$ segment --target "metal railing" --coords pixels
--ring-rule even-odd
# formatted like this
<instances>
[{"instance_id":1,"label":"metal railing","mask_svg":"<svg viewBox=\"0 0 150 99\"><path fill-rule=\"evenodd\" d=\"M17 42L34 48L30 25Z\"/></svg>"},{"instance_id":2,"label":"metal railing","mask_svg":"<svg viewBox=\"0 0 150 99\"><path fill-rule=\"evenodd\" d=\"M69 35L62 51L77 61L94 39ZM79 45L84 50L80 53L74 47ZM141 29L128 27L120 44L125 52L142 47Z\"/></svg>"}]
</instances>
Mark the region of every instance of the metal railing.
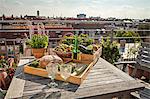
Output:
<instances>
[{"instance_id":1,"label":"metal railing","mask_svg":"<svg viewBox=\"0 0 150 99\"><path fill-rule=\"evenodd\" d=\"M53 47L57 46L59 42L62 38L63 34L62 36L61 32L71 32L78 35L82 33L90 35L89 36L89 37L94 39L98 41L99 44L100 42L102 37L104 38L102 39L110 38L112 42L115 41L117 42L121 40L122 38L122 40L127 39L125 40L132 41L134 39L146 39L150 41L150 30L139 30L135 29L123 30L113 29L109 30L99 29L64 29L66 30L62 29L47 29L49 30L45 30L47 35L49 36L49 47ZM130 49L135 48L140 44L135 42L130 43L132 42L127 42L125 45L125 51L124 53L120 51L121 54L123 58L127 60L134 59L136 58L136 54L134 55L129 55L130 53ZM144 32L147 32L148 34L148 36L134 37L115 37L115 33L118 31L126 31L124 32L131 31L140 33ZM18 32L16 33L21 32L30 32L30 30L0 30L0 32ZM13 41L17 42L18 40L22 40L24 43L26 39L15 39L17 40L13 39L14 40L8 39L0 39L0 41ZM56 37L52 37L49 35L53 32L55 32L57 36ZM33 32L38 32L38 30L33 30ZM118 42L118 47L120 46ZM59 34L58 32L59 30Z\"/></svg>"}]
</instances>

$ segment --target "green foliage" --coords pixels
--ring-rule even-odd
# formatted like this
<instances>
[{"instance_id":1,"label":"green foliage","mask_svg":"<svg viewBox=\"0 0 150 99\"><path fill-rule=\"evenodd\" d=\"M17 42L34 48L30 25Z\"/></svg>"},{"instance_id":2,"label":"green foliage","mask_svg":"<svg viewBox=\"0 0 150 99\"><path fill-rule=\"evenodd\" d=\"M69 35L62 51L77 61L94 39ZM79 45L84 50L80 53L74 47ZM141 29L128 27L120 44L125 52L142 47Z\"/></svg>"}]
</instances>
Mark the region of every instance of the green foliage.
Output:
<instances>
[{"instance_id":1,"label":"green foliage","mask_svg":"<svg viewBox=\"0 0 150 99\"><path fill-rule=\"evenodd\" d=\"M62 43L63 43L68 45L73 44L73 40L74 36L72 37L68 37L66 35L62 41Z\"/></svg>"},{"instance_id":2,"label":"green foliage","mask_svg":"<svg viewBox=\"0 0 150 99\"><path fill-rule=\"evenodd\" d=\"M127 53L127 57L131 57L137 55L140 47L141 47L140 43L138 46L132 46L132 47L128 49Z\"/></svg>"},{"instance_id":3,"label":"green foliage","mask_svg":"<svg viewBox=\"0 0 150 99\"><path fill-rule=\"evenodd\" d=\"M28 40L27 43L29 45L33 48L46 48L48 45L48 36L39 34L35 34L31 37L32 38Z\"/></svg>"},{"instance_id":4,"label":"green foliage","mask_svg":"<svg viewBox=\"0 0 150 99\"><path fill-rule=\"evenodd\" d=\"M114 36L119 37L139 37L139 38L126 38L124 39L128 42L139 42L140 40L140 38L139 34L137 32L129 31L117 31L116 35Z\"/></svg>"},{"instance_id":5,"label":"green foliage","mask_svg":"<svg viewBox=\"0 0 150 99\"><path fill-rule=\"evenodd\" d=\"M115 36L118 37L123 37L124 31L117 31Z\"/></svg>"},{"instance_id":6,"label":"green foliage","mask_svg":"<svg viewBox=\"0 0 150 99\"><path fill-rule=\"evenodd\" d=\"M19 47L19 51L22 55L23 53L23 44L20 44Z\"/></svg>"},{"instance_id":7,"label":"green foliage","mask_svg":"<svg viewBox=\"0 0 150 99\"><path fill-rule=\"evenodd\" d=\"M35 60L37 61L33 61L30 65L32 67L33 67L37 68L39 65L39 61Z\"/></svg>"},{"instance_id":8,"label":"green foliage","mask_svg":"<svg viewBox=\"0 0 150 99\"><path fill-rule=\"evenodd\" d=\"M7 69L9 67L8 62L8 61L4 59L0 59L0 68L4 68Z\"/></svg>"},{"instance_id":9,"label":"green foliage","mask_svg":"<svg viewBox=\"0 0 150 99\"><path fill-rule=\"evenodd\" d=\"M112 44L109 38L105 39L107 40L102 39L102 57L109 62L113 64L115 62L120 58L119 50L117 46L117 43L116 42L112 42Z\"/></svg>"},{"instance_id":10,"label":"green foliage","mask_svg":"<svg viewBox=\"0 0 150 99\"><path fill-rule=\"evenodd\" d=\"M80 34L77 38L78 43L77 41L78 45L77 43L78 47L77 49L81 50L79 51L85 54L93 54L93 45L94 39L88 37L88 34ZM74 43L75 39L75 35L71 36L65 36L63 40L62 39L63 46L59 45L60 46L55 48L55 50L59 51L61 51L67 52L65 51L66 49L68 53L68 51L70 51L71 52L74 48L74 46L73 46L75 42ZM71 50L67 50L69 49L66 47L65 47L67 44L69 48ZM65 44L65 46L63 45Z\"/></svg>"},{"instance_id":11,"label":"green foliage","mask_svg":"<svg viewBox=\"0 0 150 99\"><path fill-rule=\"evenodd\" d=\"M78 44L80 44L86 46L93 44L94 40L95 39L89 38L87 34L80 34L78 37ZM62 43L69 45L73 44L74 42L73 41L75 37L76 36L72 36L70 37L66 36L63 38L66 38L62 40Z\"/></svg>"},{"instance_id":12,"label":"green foliage","mask_svg":"<svg viewBox=\"0 0 150 99\"><path fill-rule=\"evenodd\" d=\"M93 44L94 40L94 39L88 37L88 34L80 34L78 38L79 42L79 44L86 46Z\"/></svg>"}]
</instances>

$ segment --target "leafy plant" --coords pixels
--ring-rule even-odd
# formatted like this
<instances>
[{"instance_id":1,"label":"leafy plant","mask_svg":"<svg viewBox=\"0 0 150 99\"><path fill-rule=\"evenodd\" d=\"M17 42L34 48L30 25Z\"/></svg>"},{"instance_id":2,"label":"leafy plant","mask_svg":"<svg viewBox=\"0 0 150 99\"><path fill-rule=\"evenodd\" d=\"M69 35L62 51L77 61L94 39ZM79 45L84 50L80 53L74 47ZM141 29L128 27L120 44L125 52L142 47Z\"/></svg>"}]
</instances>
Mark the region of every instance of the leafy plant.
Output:
<instances>
[{"instance_id":1,"label":"leafy plant","mask_svg":"<svg viewBox=\"0 0 150 99\"><path fill-rule=\"evenodd\" d=\"M139 42L140 40L140 38L139 34L137 32L129 31L117 31L115 36L118 37L139 37L139 38L126 38L124 39L128 42Z\"/></svg>"},{"instance_id":2,"label":"leafy plant","mask_svg":"<svg viewBox=\"0 0 150 99\"><path fill-rule=\"evenodd\" d=\"M80 34L78 38L79 42L79 44L86 46L93 44L94 40L95 39L89 38L87 34Z\"/></svg>"},{"instance_id":3,"label":"leafy plant","mask_svg":"<svg viewBox=\"0 0 150 99\"><path fill-rule=\"evenodd\" d=\"M106 40L102 39L102 57L109 62L113 64L115 62L120 58L119 50L117 46L117 43L113 42L111 43L110 39L108 37Z\"/></svg>"},{"instance_id":4,"label":"leafy plant","mask_svg":"<svg viewBox=\"0 0 150 99\"><path fill-rule=\"evenodd\" d=\"M94 40L95 39L89 38L87 34L80 34L78 37L78 44L80 44L86 46L93 44ZM72 37L65 36L63 40L62 39L62 43L69 45L75 43L73 42L75 37L76 36L70 36Z\"/></svg>"},{"instance_id":5,"label":"leafy plant","mask_svg":"<svg viewBox=\"0 0 150 99\"><path fill-rule=\"evenodd\" d=\"M62 39L62 43L67 44L68 45L73 44L73 40L74 36L71 37L65 36L63 40Z\"/></svg>"},{"instance_id":6,"label":"leafy plant","mask_svg":"<svg viewBox=\"0 0 150 99\"><path fill-rule=\"evenodd\" d=\"M13 63L11 67L10 62L10 61L5 59L5 57L3 56L1 56L0 63L0 69L5 72L7 73L7 77L9 77L10 81L13 77L15 72L15 67L13 67L17 64ZM7 80L7 82L8 82L8 81Z\"/></svg>"},{"instance_id":7,"label":"leafy plant","mask_svg":"<svg viewBox=\"0 0 150 99\"><path fill-rule=\"evenodd\" d=\"M33 61L30 65L32 67L33 67L37 68L39 65L39 61L35 60L37 61Z\"/></svg>"},{"instance_id":8,"label":"leafy plant","mask_svg":"<svg viewBox=\"0 0 150 99\"><path fill-rule=\"evenodd\" d=\"M136 46L138 47L134 46L128 49L127 53L127 57L129 57L133 55L135 55L133 56L137 55L138 52L140 47L142 47L140 45Z\"/></svg>"},{"instance_id":9,"label":"leafy plant","mask_svg":"<svg viewBox=\"0 0 150 99\"><path fill-rule=\"evenodd\" d=\"M23 53L23 44L20 44L19 47L19 51L22 55Z\"/></svg>"},{"instance_id":10,"label":"leafy plant","mask_svg":"<svg viewBox=\"0 0 150 99\"><path fill-rule=\"evenodd\" d=\"M28 44L33 48L46 48L48 45L48 36L40 34L35 34L30 38L32 39L28 39L27 44Z\"/></svg>"},{"instance_id":11,"label":"leafy plant","mask_svg":"<svg viewBox=\"0 0 150 99\"><path fill-rule=\"evenodd\" d=\"M4 68L7 69L9 67L8 62L9 61L7 61L3 58L1 59L0 60L0 68Z\"/></svg>"},{"instance_id":12,"label":"leafy plant","mask_svg":"<svg viewBox=\"0 0 150 99\"><path fill-rule=\"evenodd\" d=\"M88 37L88 34L80 34L77 38L78 45L78 49L81 50L79 51L85 54L93 54L93 50L94 46L93 48L94 44L93 46L94 39ZM60 45L56 47L55 50L58 51L63 52L61 51L66 52L72 52L72 51L74 47L73 44L74 46L75 36L76 35L73 35L69 36L64 36L64 39L62 41L63 44L58 44Z\"/></svg>"}]
</instances>

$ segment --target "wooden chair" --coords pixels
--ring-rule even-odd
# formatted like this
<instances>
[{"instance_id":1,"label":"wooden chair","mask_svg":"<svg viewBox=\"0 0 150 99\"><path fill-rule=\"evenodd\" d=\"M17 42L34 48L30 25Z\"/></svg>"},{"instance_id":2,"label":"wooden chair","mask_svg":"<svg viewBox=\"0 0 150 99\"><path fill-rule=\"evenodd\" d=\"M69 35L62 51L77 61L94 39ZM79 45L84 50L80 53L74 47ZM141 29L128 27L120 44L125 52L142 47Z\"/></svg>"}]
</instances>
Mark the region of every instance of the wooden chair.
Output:
<instances>
[{"instance_id":1,"label":"wooden chair","mask_svg":"<svg viewBox=\"0 0 150 99\"><path fill-rule=\"evenodd\" d=\"M124 61L115 62L114 64L116 65L123 64L123 68L122 71L125 71L125 69L127 65L128 64L132 65L132 66L134 69L132 73L132 76L135 77L135 74L138 69L144 70L148 72L150 72L150 43L148 42L143 42L142 41L141 46L139 49L137 57L135 60L136 61L126 61L122 60Z\"/></svg>"},{"instance_id":2,"label":"wooden chair","mask_svg":"<svg viewBox=\"0 0 150 99\"><path fill-rule=\"evenodd\" d=\"M141 48L139 50L137 57L135 61L124 61L114 63L116 64L123 64L123 72L125 68L126 68L127 64L132 64L129 66L132 66L134 68L132 73L131 75L132 77L136 77L136 74L138 70L140 70L148 72L149 74L150 75L150 42L145 42L141 43ZM143 88L145 89L139 92L139 97L136 98L143 99L150 99L149 96L150 98L150 86L145 88ZM149 77L150 80L150 76Z\"/></svg>"},{"instance_id":3,"label":"wooden chair","mask_svg":"<svg viewBox=\"0 0 150 99\"><path fill-rule=\"evenodd\" d=\"M150 99L150 88L144 88L144 90L140 91L139 95L140 93L140 99Z\"/></svg>"},{"instance_id":4,"label":"wooden chair","mask_svg":"<svg viewBox=\"0 0 150 99\"><path fill-rule=\"evenodd\" d=\"M135 77L135 74L138 69L140 69L144 71L146 71L150 73L150 43L149 42L145 43L147 42L143 42L142 44L141 42L141 47L138 53L137 59L136 60L136 64L132 66L134 66L135 67L132 73L132 76Z\"/></svg>"}]
</instances>

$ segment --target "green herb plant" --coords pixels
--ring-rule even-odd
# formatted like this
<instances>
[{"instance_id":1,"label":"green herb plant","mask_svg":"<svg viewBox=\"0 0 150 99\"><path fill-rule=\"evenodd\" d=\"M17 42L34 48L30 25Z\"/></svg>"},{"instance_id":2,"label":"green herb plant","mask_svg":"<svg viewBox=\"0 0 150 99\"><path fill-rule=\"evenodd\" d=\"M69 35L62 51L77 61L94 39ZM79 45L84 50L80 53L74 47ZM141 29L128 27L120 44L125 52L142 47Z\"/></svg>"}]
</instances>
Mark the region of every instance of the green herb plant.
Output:
<instances>
[{"instance_id":1,"label":"green herb plant","mask_svg":"<svg viewBox=\"0 0 150 99\"><path fill-rule=\"evenodd\" d=\"M27 40L27 44L28 44L33 48L47 48L48 44L48 36L46 35L39 34L35 34L31 37L32 38Z\"/></svg>"},{"instance_id":2,"label":"green herb plant","mask_svg":"<svg viewBox=\"0 0 150 99\"><path fill-rule=\"evenodd\" d=\"M32 67L33 67L37 68L39 65L39 61L35 60L37 61L33 61L30 65Z\"/></svg>"},{"instance_id":3,"label":"green herb plant","mask_svg":"<svg viewBox=\"0 0 150 99\"><path fill-rule=\"evenodd\" d=\"M103 58L109 62L113 64L115 62L119 59L121 55L119 54L119 50L117 46L117 43L115 42L111 42L109 38L105 39L107 40L102 39L102 58Z\"/></svg>"}]
</instances>

